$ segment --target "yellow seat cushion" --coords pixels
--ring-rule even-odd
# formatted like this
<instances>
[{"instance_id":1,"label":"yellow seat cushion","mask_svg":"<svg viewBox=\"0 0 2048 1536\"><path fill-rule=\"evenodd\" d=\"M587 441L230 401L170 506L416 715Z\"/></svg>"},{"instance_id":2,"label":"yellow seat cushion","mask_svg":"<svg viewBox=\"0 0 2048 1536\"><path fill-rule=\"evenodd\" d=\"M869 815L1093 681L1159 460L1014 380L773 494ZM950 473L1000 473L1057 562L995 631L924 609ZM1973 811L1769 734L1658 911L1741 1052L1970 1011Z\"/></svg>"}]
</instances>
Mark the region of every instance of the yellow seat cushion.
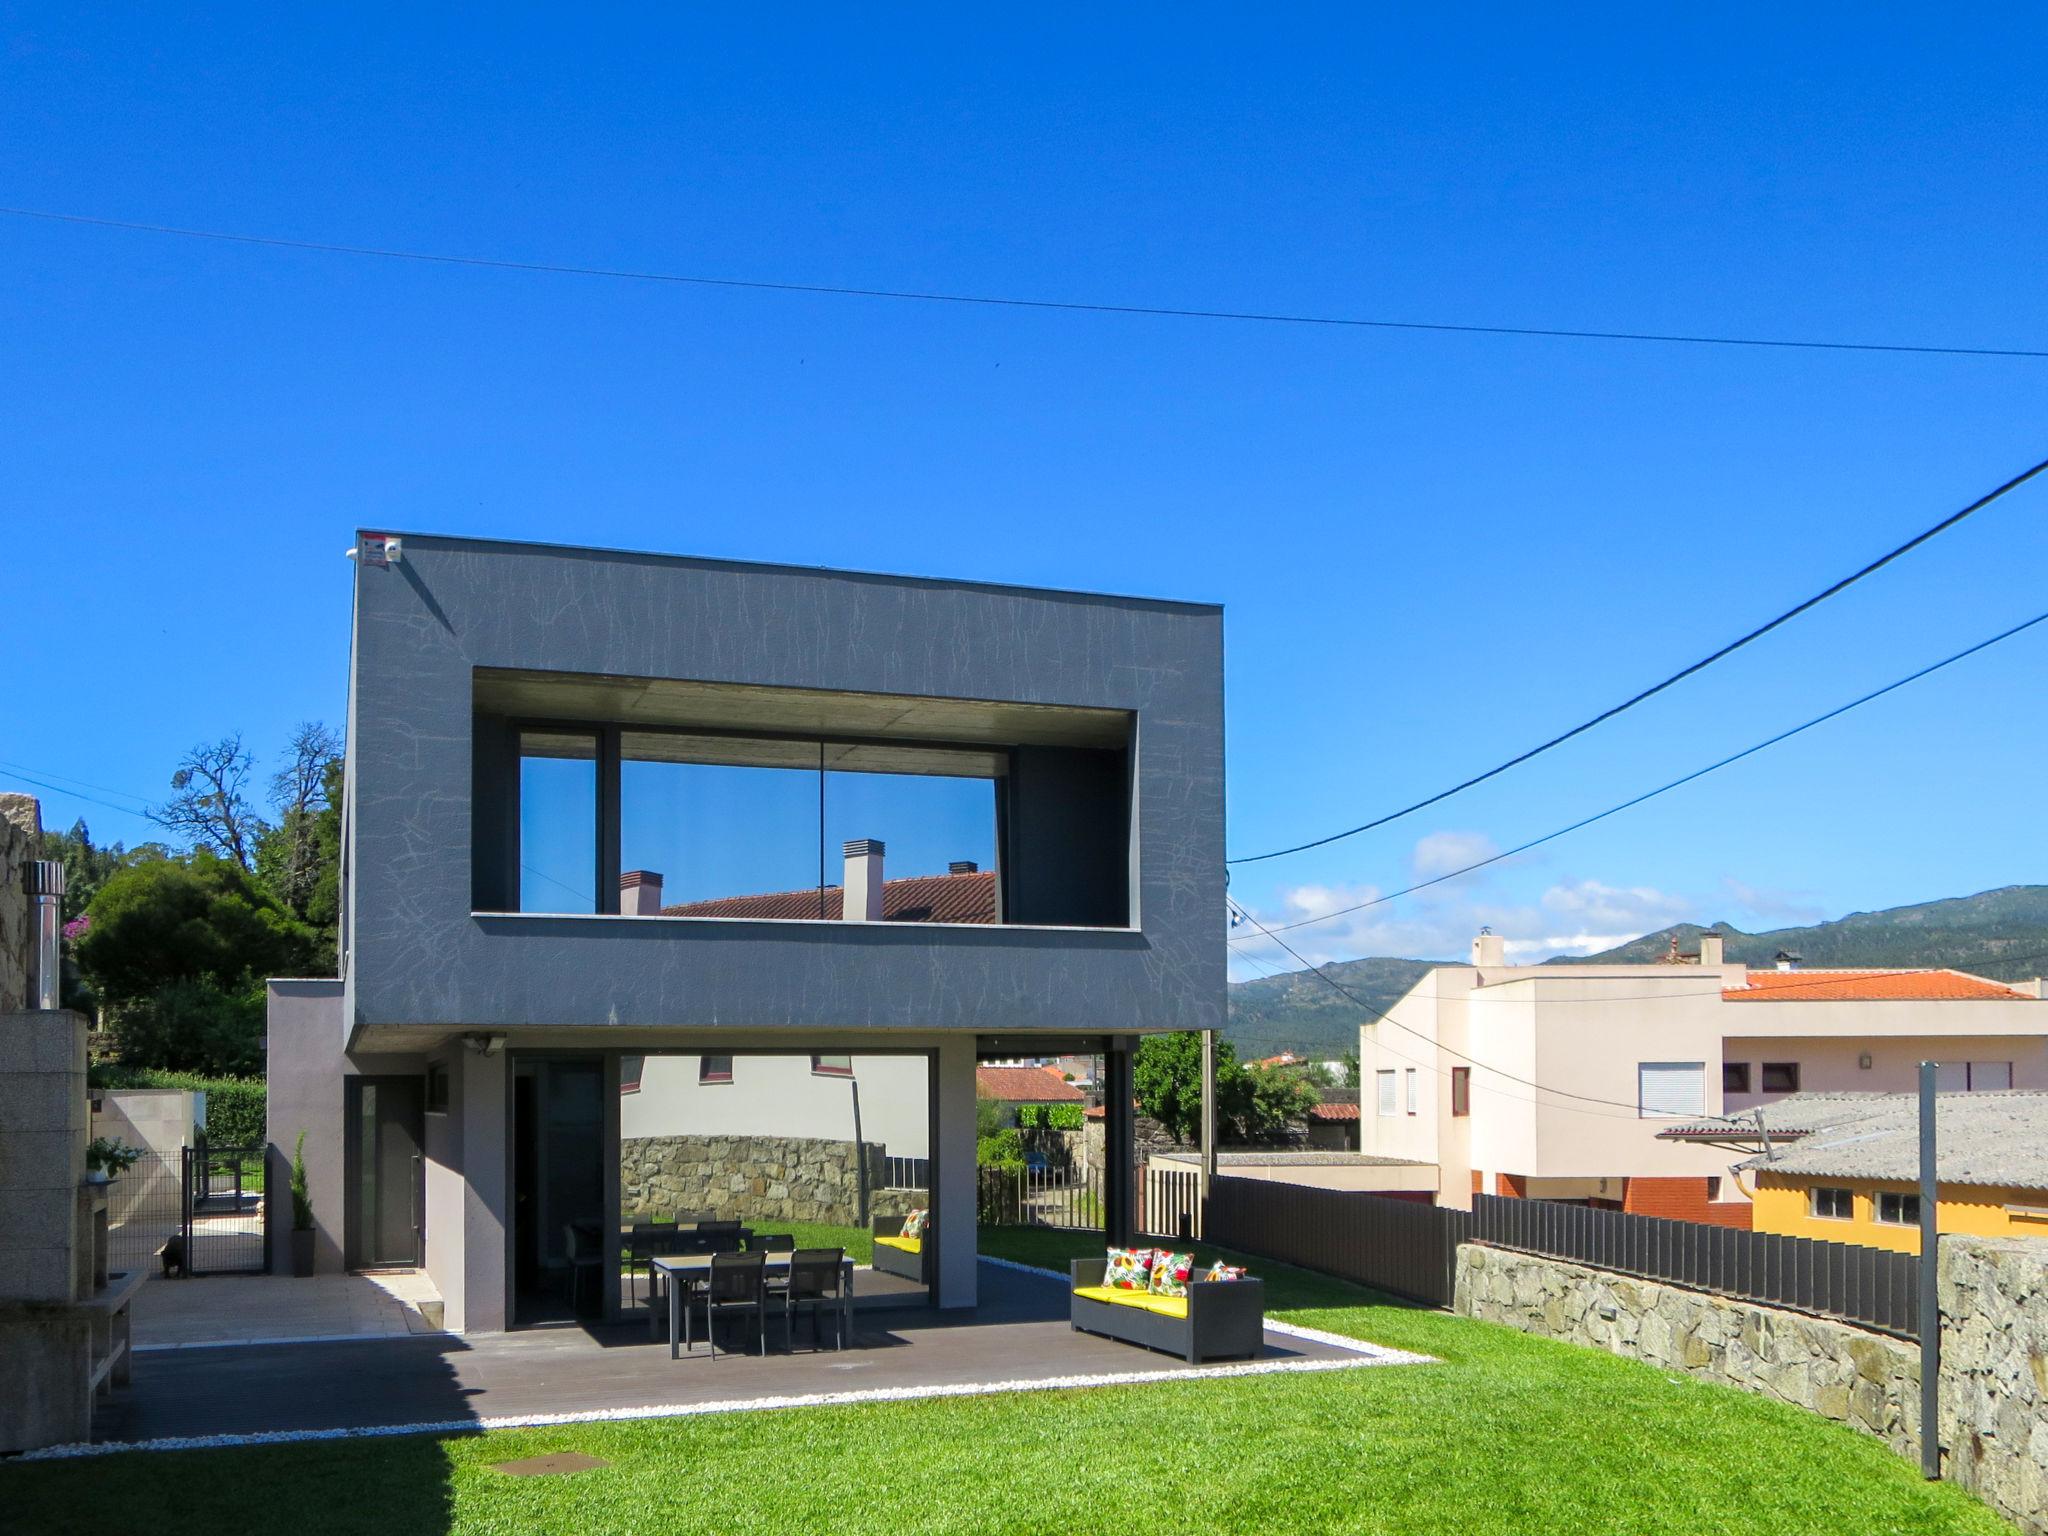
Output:
<instances>
[{"instance_id":1,"label":"yellow seat cushion","mask_svg":"<svg viewBox=\"0 0 2048 1536\"><path fill-rule=\"evenodd\" d=\"M1187 1314L1186 1298L1158 1296L1148 1292L1099 1286L1089 1286L1076 1289L1073 1294L1092 1300L1116 1305L1129 1306L1176 1318L1185 1318Z\"/></svg>"},{"instance_id":2,"label":"yellow seat cushion","mask_svg":"<svg viewBox=\"0 0 2048 1536\"><path fill-rule=\"evenodd\" d=\"M921 1254L922 1243L920 1238L905 1238L898 1236L878 1236L874 1238L875 1245L884 1246L912 1254Z\"/></svg>"}]
</instances>

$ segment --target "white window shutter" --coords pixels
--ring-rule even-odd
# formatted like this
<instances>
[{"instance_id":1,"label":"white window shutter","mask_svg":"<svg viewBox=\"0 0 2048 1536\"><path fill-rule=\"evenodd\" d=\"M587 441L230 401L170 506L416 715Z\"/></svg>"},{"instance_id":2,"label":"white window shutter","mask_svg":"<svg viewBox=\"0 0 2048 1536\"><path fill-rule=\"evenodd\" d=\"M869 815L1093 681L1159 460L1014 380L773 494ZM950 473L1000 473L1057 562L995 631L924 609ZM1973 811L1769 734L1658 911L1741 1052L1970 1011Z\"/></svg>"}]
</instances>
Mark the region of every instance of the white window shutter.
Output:
<instances>
[{"instance_id":1,"label":"white window shutter","mask_svg":"<svg viewBox=\"0 0 2048 1536\"><path fill-rule=\"evenodd\" d=\"M1382 1117L1392 1117L1397 1113L1396 1088L1396 1073L1392 1070L1379 1070L1376 1075L1376 1082L1378 1098L1378 1114Z\"/></svg>"},{"instance_id":2,"label":"white window shutter","mask_svg":"<svg viewBox=\"0 0 2048 1536\"><path fill-rule=\"evenodd\" d=\"M1639 1064L1639 1114L1645 1117L1696 1118L1704 1114L1704 1062L1644 1062Z\"/></svg>"},{"instance_id":3,"label":"white window shutter","mask_svg":"<svg viewBox=\"0 0 2048 1536\"><path fill-rule=\"evenodd\" d=\"M1419 1111L1419 1103L1418 1068L1407 1068L1405 1074L1405 1108L1408 1115L1416 1115Z\"/></svg>"}]
</instances>

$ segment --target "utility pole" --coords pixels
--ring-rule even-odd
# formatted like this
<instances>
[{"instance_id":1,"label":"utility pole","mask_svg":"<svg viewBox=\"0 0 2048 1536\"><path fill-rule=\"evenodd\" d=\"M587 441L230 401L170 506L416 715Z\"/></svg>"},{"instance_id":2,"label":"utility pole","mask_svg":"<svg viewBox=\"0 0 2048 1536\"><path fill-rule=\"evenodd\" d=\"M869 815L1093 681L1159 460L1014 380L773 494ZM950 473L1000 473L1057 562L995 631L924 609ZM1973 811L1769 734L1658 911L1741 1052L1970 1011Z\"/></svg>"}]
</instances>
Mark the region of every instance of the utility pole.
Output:
<instances>
[{"instance_id":1,"label":"utility pole","mask_svg":"<svg viewBox=\"0 0 2048 1536\"><path fill-rule=\"evenodd\" d=\"M1205 1194L1216 1175L1216 1030L1206 1029L1201 1032L1202 1047L1201 1140L1203 1190Z\"/></svg>"},{"instance_id":2,"label":"utility pole","mask_svg":"<svg viewBox=\"0 0 2048 1536\"><path fill-rule=\"evenodd\" d=\"M1921 1397L1920 1428L1922 1468L1925 1479L1940 1479L1939 1386L1940 1348L1940 1317L1938 1287L1937 1063L1923 1060L1919 1067L1919 1223L1920 1245L1919 1280L1919 1323L1921 1354Z\"/></svg>"}]
</instances>

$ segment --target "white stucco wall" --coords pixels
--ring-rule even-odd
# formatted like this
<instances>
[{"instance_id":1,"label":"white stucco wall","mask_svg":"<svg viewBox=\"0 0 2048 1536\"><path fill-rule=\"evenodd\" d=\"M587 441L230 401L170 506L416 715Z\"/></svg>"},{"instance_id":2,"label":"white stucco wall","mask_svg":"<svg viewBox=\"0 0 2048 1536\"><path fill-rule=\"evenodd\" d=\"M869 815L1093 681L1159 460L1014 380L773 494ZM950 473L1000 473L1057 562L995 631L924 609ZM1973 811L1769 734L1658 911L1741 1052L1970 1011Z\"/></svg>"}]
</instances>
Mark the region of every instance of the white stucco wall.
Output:
<instances>
[{"instance_id":1,"label":"white stucco wall","mask_svg":"<svg viewBox=\"0 0 2048 1536\"><path fill-rule=\"evenodd\" d=\"M809 1055L735 1055L731 1082L701 1083L699 1054L646 1055L638 1091L622 1093L619 1109L622 1138L682 1135L745 1135L854 1140L856 1094L859 1113L859 1139L896 1157L928 1157L930 1098L928 1061L923 1055L854 1055L852 1077L812 1072Z\"/></svg>"}]
</instances>

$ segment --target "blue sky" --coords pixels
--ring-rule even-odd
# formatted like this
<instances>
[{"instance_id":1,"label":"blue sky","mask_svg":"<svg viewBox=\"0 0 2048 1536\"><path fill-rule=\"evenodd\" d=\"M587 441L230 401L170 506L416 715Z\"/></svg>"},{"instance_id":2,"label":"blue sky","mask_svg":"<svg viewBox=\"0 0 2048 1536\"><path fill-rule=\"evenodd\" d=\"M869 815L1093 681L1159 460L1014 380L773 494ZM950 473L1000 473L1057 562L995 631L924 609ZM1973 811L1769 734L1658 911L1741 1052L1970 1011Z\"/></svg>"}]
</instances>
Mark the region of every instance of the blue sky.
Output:
<instances>
[{"instance_id":1,"label":"blue sky","mask_svg":"<svg viewBox=\"0 0 2048 1536\"><path fill-rule=\"evenodd\" d=\"M379 525L1188 597L1227 604L1231 848L1250 853L1361 820L1493 762L1724 641L2048 452L2048 362L1861 356L1264 327L716 291L376 262L0 219L0 499L14 599L1 607L0 772L66 775L125 805L158 793L184 747L234 728L270 754L299 718L343 718L350 533ZM1491 323L2048 347L2048 141L2038 12L1733 10L1648 22L1640 11L1362 20L1347 10L1278 21L1202 7L1118 21L1081 11L749 26L353 12L339 20L248 10L208 24L45 7L0 10L0 203L356 244L779 280ZM2042 879L2040 632L1834 725L1501 870L1298 937L1308 954L1451 953L1486 919L1533 953L1691 917L1760 926ZM2022 493L1707 675L1500 782L1359 840L1241 872L1232 891L1261 914L1292 915L1525 839L1719 756L2038 611L2048 557L2048 487ZM148 829L107 807L47 793L46 819L133 840Z\"/></svg>"}]
</instances>

